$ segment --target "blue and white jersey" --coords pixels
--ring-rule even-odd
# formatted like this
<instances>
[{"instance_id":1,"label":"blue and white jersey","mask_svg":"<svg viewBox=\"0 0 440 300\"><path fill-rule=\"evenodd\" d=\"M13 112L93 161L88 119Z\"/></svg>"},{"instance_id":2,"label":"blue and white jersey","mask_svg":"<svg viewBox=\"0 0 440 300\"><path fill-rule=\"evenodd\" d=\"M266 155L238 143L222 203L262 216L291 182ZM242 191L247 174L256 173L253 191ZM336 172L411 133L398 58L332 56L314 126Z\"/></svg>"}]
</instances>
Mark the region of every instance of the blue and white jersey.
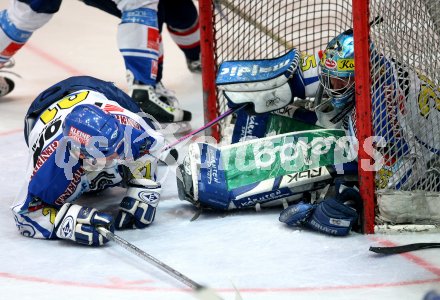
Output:
<instances>
[{"instance_id":1,"label":"blue and white jersey","mask_svg":"<svg viewBox=\"0 0 440 300\"><path fill-rule=\"evenodd\" d=\"M28 137L29 144L28 165L26 176L26 182L12 209L17 226L22 235L38 238L55 238L54 227L54 222L57 211L64 203L74 201L85 192L100 190L120 184L124 180L122 163L127 166L132 175L155 180L155 172L157 165L157 159L165 141L162 135L151 128L142 117L122 107L118 102L107 99L103 94L93 90L83 89L73 92L48 106L38 117ZM78 104L92 104L113 115L121 123L125 133L124 148L124 159L101 168L92 168L81 160L75 159L66 148L62 141L62 124L67 114Z\"/></svg>"},{"instance_id":2,"label":"blue and white jersey","mask_svg":"<svg viewBox=\"0 0 440 300\"><path fill-rule=\"evenodd\" d=\"M320 60L318 53L312 55L303 55L301 58L301 70L299 71L302 75L304 88L304 97L315 97L320 84L318 75L319 71L318 65Z\"/></svg>"},{"instance_id":3,"label":"blue and white jersey","mask_svg":"<svg viewBox=\"0 0 440 300\"><path fill-rule=\"evenodd\" d=\"M440 148L440 137L438 130L440 123L440 106L438 105L440 97L440 90L427 76L387 57L381 56L375 66L372 74L377 74L372 79L373 89L372 102L373 124L373 134L382 139L382 143L378 144L377 152L383 159L383 164L377 174L377 184L379 188L409 188L420 180L426 177L426 171L431 163L439 160ZM354 108L348 123L350 135L356 135L356 113Z\"/></svg>"}]
</instances>

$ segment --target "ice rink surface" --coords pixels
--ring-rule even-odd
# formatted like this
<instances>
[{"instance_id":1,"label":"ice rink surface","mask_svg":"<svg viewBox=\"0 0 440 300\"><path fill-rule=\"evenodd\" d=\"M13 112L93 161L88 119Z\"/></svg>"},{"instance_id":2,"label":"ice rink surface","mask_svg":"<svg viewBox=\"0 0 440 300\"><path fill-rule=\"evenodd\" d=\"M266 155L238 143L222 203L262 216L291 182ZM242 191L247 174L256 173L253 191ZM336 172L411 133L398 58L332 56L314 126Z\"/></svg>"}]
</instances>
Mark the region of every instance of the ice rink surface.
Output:
<instances>
[{"instance_id":1,"label":"ice rink surface","mask_svg":"<svg viewBox=\"0 0 440 300\"><path fill-rule=\"evenodd\" d=\"M439 234L412 233L388 235L361 235L353 233L344 238L335 238L307 231L292 230L278 221L279 209L258 212L204 213L194 222L189 221L197 211L189 204L178 200L173 168L166 170L162 167L160 171L164 178L163 193L154 224L145 230L126 230L117 234L194 280L210 287L225 299L235 299L235 286L243 299L422 299L426 292L433 289L440 291L440 251L434 249L393 256L381 256L368 252L369 245L395 245L418 242L440 242ZM116 44L117 19L77 1L64 1L60 11L47 25L33 35L30 41L16 56L17 65L13 70L23 77L16 80L16 89L8 96L0 99L0 200L0 229L2 241L0 245L0 299L194 299L188 288L171 277L111 242L101 248L82 247L66 241L51 241L26 238L19 235L10 211L10 207L24 180L27 150L23 137L23 116L30 103L42 90L59 81L73 75L90 75L109 81L126 90L125 71ZM164 32L165 58L164 84L175 91L184 108L193 112L193 129L203 124L201 77L190 73L186 68L184 56ZM123 189L115 188L99 195L81 200L80 204L97 207L105 211L115 212L123 194ZM0 8L7 7L7 1L2 1Z\"/></svg>"}]
</instances>

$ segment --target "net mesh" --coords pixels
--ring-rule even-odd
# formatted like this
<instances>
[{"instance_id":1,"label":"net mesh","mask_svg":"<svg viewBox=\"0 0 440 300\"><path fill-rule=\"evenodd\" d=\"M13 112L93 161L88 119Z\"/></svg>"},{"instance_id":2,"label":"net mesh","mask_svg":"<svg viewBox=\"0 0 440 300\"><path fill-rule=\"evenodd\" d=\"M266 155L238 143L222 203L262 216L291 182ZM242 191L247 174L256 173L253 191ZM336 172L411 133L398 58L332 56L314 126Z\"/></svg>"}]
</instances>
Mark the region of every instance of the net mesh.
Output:
<instances>
[{"instance_id":1,"label":"net mesh","mask_svg":"<svg viewBox=\"0 0 440 300\"><path fill-rule=\"evenodd\" d=\"M384 165L377 173L376 185L378 197L378 219L398 223L440 223L439 213L440 163L440 125L440 57L437 50L440 46L439 28L440 9L436 0L402 0L396 1L376 0L370 2L370 16L380 15L384 21L370 28L371 50L371 73L372 85L371 90L373 110L373 123L374 133L385 139L378 151L384 159ZM389 212L388 209L396 205L401 199L405 199L400 212ZM403 190L411 194L402 194ZM409 215L404 218L403 213Z\"/></svg>"},{"instance_id":2,"label":"net mesh","mask_svg":"<svg viewBox=\"0 0 440 300\"><path fill-rule=\"evenodd\" d=\"M217 65L226 60L263 59L276 57L286 53L290 48L298 48L302 52L311 54L324 48L328 41L339 33L352 27L351 0L304 0L300 1L280 0L255 1L251 0L214 0L213 4L214 8L214 40L215 58ZM220 114L227 110L226 101L220 92L218 96L217 107ZM220 124L220 133L224 134L228 120Z\"/></svg>"}]
</instances>

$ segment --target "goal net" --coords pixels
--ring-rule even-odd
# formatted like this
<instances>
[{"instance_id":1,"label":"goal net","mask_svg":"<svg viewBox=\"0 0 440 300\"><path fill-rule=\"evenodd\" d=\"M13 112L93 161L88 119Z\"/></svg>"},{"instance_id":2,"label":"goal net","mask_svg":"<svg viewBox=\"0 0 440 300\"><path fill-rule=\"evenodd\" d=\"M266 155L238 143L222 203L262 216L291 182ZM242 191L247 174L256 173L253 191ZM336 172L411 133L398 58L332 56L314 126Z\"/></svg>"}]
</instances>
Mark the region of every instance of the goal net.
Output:
<instances>
[{"instance_id":1,"label":"goal net","mask_svg":"<svg viewBox=\"0 0 440 300\"><path fill-rule=\"evenodd\" d=\"M366 137L379 136L383 139L374 140L375 158L380 164L373 173L360 167L361 191L365 205L364 226L366 232L374 232L373 225L440 225L440 81L439 55L440 19L440 9L435 0L357 0L309 0L293 1L289 0L265 1L239 0L199 0L202 39L203 73L206 120L211 121L227 110L226 101L215 87L215 78L218 64L226 60L262 59L280 56L292 48L297 48L303 53L312 54L324 49L330 40L347 29L354 28L356 60L356 87L358 96L362 86L368 87L366 98L356 98L356 116L362 116L362 122L357 121L356 134L362 146ZM213 128L212 135L218 138L226 133L228 120ZM370 16L363 23L353 18L357 16ZM360 151L359 158L370 158ZM362 49L372 49L363 54Z\"/></svg>"}]
</instances>

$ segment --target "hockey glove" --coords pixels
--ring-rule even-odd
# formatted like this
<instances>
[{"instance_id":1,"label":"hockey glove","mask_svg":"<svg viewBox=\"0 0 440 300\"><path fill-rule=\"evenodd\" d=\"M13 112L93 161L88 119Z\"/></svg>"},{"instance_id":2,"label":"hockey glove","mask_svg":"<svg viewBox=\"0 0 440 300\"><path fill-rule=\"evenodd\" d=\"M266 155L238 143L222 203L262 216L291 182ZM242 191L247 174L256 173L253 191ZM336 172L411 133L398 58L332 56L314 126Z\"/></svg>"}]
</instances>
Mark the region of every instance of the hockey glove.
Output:
<instances>
[{"instance_id":1,"label":"hockey glove","mask_svg":"<svg viewBox=\"0 0 440 300\"><path fill-rule=\"evenodd\" d=\"M353 202L357 204L360 199L358 192L352 188L348 188L335 198L329 198L316 205L301 203L290 206L281 212L279 219L280 221L292 226L300 227L301 226L334 236L344 236L348 234L358 218L358 212L350 206Z\"/></svg>"},{"instance_id":2,"label":"hockey glove","mask_svg":"<svg viewBox=\"0 0 440 300\"><path fill-rule=\"evenodd\" d=\"M299 76L297 71L300 59L300 54L296 49L292 49L284 55L276 58L270 59L231 61L224 61L219 67L219 71L216 80L217 88L222 90L225 97L228 101L228 106L232 108L248 103L252 103L253 113L263 113L277 110L289 104L295 96L302 96L305 88L301 80L292 77ZM294 84L299 81L301 84Z\"/></svg>"},{"instance_id":3,"label":"hockey glove","mask_svg":"<svg viewBox=\"0 0 440 300\"><path fill-rule=\"evenodd\" d=\"M155 215L157 206L160 199L161 185L151 180L143 179L141 180L136 180L130 183L127 192L127 194L123 199L120 205L120 210L116 219L116 229L134 228L143 229L153 222Z\"/></svg>"},{"instance_id":4,"label":"hockey glove","mask_svg":"<svg viewBox=\"0 0 440 300\"><path fill-rule=\"evenodd\" d=\"M58 238L71 240L81 244L96 246L102 245L108 242L108 241L105 237L98 233L96 229L97 226L102 226L114 233L113 217L105 213L98 212L96 209L68 203L65 203L57 213L54 224L55 228L55 233Z\"/></svg>"}]
</instances>

